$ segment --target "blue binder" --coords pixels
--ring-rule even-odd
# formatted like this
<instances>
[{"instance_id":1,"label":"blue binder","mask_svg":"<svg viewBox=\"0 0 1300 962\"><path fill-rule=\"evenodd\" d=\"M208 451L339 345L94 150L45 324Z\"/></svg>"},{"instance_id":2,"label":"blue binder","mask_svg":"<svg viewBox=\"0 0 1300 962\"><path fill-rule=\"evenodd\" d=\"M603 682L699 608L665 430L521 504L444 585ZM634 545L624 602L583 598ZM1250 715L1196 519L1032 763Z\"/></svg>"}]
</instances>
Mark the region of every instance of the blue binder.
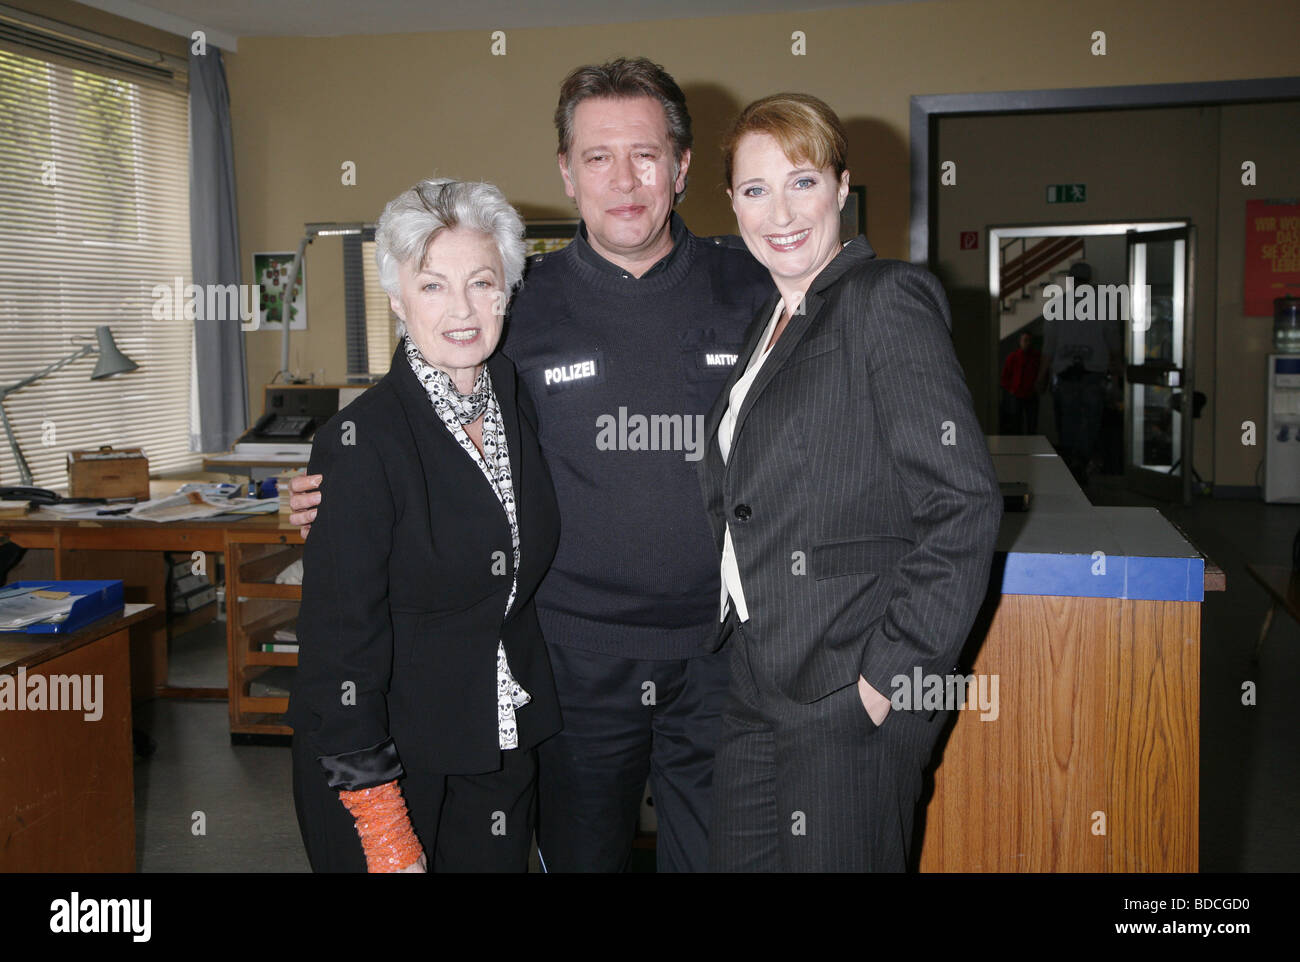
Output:
<instances>
[{"instance_id":1,"label":"blue binder","mask_svg":"<svg viewBox=\"0 0 1300 962\"><path fill-rule=\"evenodd\" d=\"M119 580L87 581L50 581L24 581L5 586L6 589L19 588L42 589L68 592L72 595L83 595L74 602L70 612L64 621L50 624L44 623L32 624L11 634L72 633L92 622L106 616L120 613L124 607L123 581Z\"/></svg>"}]
</instances>

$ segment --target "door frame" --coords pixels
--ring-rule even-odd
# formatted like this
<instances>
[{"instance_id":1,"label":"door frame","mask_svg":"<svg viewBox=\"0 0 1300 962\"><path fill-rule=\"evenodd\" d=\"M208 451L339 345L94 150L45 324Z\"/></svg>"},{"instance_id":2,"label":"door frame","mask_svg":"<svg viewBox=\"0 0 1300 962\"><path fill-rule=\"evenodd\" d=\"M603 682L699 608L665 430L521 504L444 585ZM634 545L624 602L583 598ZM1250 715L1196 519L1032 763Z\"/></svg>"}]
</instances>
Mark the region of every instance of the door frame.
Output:
<instances>
[{"instance_id":1,"label":"door frame","mask_svg":"<svg viewBox=\"0 0 1300 962\"><path fill-rule=\"evenodd\" d=\"M1129 330L1125 336L1125 412L1124 425L1125 481L1129 488L1167 501L1174 490L1184 506L1192 505L1193 455L1195 408L1195 280L1197 232L1195 225L1188 223L1182 226L1166 230L1128 232L1129 274L1127 280L1132 290L1132 245L1136 236L1143 235L1142 240L1149 243L1157 243L1163 240L1180 240L1184 242L1184 290L1182 348L1182 361L1180 367L1180 470L1177 482L1167 476L1155 476L1150 470L1137 468L1131 464L1133 440L1133 413L1128 402L1136 366L1129 357ZM1152 304L1146 304L1146 310L1151 310Z\"/></svg>"},{"instance_id":2,"label":"door frame","mask_svg":"<svg viewBox=\"0 0 1300 962\"><path fill-rule=\"evenodd\" d=\"M1110 221L1092 221L1073 223L989 225L985 232L990 321L988 374L996 383L999 373L998 359L1000 340L1001 297L1000 286L1000 251L1003 240L1021 237L1084 236L1111 236L1124 237L1135 233L1157 235L1169 231L1187 231L1188 235L1183 354L1183 379L1184 403L1194 404L1194 370L1195 356L1193 311L1195 291L1194 274L1196 259L1196 230L1190 218ZM1193 442L1193 418L1184 416L1182 426L1183 463L1181 503L1191 504L1191 454ZM1126 402L1125 418L1126 484L1129 484L1127 463L1129 420ZM1127 367L1127 335L1125 345L1125 362Z\"/></svg>"}]
</instances>

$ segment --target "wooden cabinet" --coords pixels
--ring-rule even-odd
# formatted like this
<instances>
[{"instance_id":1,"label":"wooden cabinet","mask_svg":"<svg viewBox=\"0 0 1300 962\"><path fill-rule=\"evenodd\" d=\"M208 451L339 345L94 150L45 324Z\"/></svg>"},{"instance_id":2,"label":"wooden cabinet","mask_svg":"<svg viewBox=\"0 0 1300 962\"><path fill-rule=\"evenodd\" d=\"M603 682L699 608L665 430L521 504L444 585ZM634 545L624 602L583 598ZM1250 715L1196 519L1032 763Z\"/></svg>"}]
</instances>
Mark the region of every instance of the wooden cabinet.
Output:
<instances>
[{"instance_id":1,"label":"wooden cabinet","mask_svg":"<svg viewBox=\"0 0 1300 962\"><path fill-rule=\"evenodd\" d=\"M100 679L93 715L80 686L60 688L63 699L73 698L72 710L0 710L0 873L55 873L132 872L136 869L134 783L128 633L158 612L148 604L127 604L120 614L102 618L70 634L0 634L0 674L10 686L43 677L53 699L57 679Z\"/></svg>"},{"instance_id":2,"label":"wooden cabinet","mask_svg":"<svg viewBox=\"0 0 1300 962\"><path fill-rule=\"evenodd\" d=\"M273 643L276 631L296 624L301 598L301 586L275 583L278 574L302 556L302 539L296 530L268 530L228 531L226 577L229 712L232 741L263 741L272 736L290 736L292 730L281 721L288 706L288 696L255 692L256 683L274 668L297 667L298 655L293 652L264 651L262 646Z\"/></svg>"}]
</instances>

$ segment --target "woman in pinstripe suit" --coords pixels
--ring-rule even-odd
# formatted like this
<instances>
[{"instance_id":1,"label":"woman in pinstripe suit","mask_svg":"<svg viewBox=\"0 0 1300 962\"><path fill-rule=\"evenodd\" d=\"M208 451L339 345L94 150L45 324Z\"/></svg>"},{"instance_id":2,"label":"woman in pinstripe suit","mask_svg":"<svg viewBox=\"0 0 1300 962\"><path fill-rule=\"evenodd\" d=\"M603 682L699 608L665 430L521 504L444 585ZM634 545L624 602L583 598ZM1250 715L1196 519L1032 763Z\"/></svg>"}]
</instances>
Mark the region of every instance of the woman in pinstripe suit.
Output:
<instances>
[{"instance_id":1,"label":"woman in pinstripe suit","mask_svg":"<svg viewBox=\"0 0 1300 962\"><path fill-rule=\"evenodd\" d=\"M1001 510L997 480L951 343L948 304L935 277L907 263L878 259L862 235L841 246L838 218L849 189L845 138L839 119L825 103L806 94L776 94L747 106L722 143L729 194L746 247L769 269L778 291L753 321L733 373L708 419L701 480L722 564L719 644L732 645L732 677L715 764L710 863L715 870L904 870L922 777L947 711L893 707L890 695L918 668L925 674L946 673L954 665L985 591Z\"/></svg>"}]
</instances>

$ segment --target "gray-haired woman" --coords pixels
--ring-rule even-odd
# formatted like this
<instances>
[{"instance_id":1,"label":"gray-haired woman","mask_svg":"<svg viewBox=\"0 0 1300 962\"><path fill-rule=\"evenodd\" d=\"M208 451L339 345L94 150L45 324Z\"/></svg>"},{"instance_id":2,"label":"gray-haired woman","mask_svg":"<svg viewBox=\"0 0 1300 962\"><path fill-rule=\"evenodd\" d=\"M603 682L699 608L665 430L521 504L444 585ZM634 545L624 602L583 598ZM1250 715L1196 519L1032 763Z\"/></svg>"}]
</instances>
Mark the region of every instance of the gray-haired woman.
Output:
<instances>
[{"instance_id":1,"label":"gray-haired woman","mask_svg":"<svg viewBox=\"0 0 1300 962\"><path fill-rule=\"evenodd\" d=\"M522 220L492 184L425 180L387 204L376 231L377 261L402 336L387 376L317 431L308 474L329 479L330 507L319 511L305 549L299 671L287 718L294 729L294 793L299 822L311 864L316 871L522 871L527 869L536 781L535 745L559 729L559 709L532 597L555 552L559 520L550 477L537 445L535 412L509 361L496 352L507 302L523 273Z\"/></svg>"}]
</instances>

